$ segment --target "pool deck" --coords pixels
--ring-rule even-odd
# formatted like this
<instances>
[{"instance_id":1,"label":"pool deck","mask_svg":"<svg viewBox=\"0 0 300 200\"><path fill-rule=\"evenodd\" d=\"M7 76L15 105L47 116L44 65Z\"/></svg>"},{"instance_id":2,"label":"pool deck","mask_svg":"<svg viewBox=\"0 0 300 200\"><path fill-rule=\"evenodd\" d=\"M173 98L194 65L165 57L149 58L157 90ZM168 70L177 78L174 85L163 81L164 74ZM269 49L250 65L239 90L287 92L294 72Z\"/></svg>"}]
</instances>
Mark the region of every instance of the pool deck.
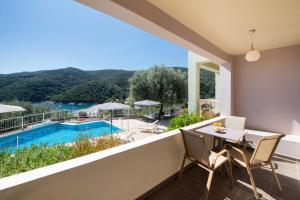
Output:
<instances>
[{"instance_id":1,"label":"pool deck","mask_svg":"<svg viewBox=\"0 0 300 200\"><path fill-rule=\"evenodd\" d=\"M155 135L162 132L167 129L168 124L168 120L162 120L157 123L157 127L161 131L152 133L151 128L152 127L151 122L148 122L142 119L123 119L119 118L121 119L114 119L112 123L115 126L123 130L123 131L115 135L121 138L120 139L128 141L134 141L138 140Z\"/></svg>"}]
</instances>

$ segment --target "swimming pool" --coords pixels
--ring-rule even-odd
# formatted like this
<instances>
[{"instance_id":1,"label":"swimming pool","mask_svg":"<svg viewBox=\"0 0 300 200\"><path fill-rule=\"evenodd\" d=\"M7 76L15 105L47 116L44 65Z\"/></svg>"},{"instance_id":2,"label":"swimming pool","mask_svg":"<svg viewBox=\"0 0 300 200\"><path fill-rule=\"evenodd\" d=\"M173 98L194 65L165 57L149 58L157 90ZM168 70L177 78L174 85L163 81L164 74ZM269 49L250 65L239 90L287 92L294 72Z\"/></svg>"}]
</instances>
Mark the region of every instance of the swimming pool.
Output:
<instances>
[{"instance_id":1,"label":"swimming pool","mask_svg":"<svg viewBox=\"0 0 300 200\"><path fill-rule=\"evenodd\" d=\"M96 138L97 137L111 134L111 125L104 121L97 121L93 122L89 122L80 124L60 123L53 124L31 129L32 130L22 131L13 135L5 136L0 138L0 150L6 148L14 148L12 149L28 147L34 144L36 145L45 144L52 146L58 144L62 144L69 143L73 142L80 137L81 134L87 135L92 138ZM122 131L119 127L112 126L112 133L116 133Z\"/></svg>"}]
</instances>

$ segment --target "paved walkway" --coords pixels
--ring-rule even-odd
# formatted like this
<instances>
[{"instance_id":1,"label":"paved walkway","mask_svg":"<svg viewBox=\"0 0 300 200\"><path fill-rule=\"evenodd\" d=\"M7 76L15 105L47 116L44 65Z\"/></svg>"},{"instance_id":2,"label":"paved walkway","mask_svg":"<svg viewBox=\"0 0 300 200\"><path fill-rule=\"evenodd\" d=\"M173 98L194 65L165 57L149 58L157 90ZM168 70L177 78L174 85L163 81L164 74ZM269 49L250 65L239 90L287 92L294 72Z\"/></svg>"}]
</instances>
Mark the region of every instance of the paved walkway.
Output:
<instances>
[{"instance_id":1,"label":"paved walkway","mask_svg":"<svg viewBox=\"0 0 300 200\"><path fill-rule=\"evenodd\" d=\"M159 121L155 126L155 128L151 123L153 122L148 122L142 119L123 119L119 118L121 119L114 119L112 124L120 128L125 131L118 134L119 137L124 140L129 141L133 141L138 140L158 134L163 132L167 129L168 123L168 121L166 120Z\"/></svg>"}]
</instances>

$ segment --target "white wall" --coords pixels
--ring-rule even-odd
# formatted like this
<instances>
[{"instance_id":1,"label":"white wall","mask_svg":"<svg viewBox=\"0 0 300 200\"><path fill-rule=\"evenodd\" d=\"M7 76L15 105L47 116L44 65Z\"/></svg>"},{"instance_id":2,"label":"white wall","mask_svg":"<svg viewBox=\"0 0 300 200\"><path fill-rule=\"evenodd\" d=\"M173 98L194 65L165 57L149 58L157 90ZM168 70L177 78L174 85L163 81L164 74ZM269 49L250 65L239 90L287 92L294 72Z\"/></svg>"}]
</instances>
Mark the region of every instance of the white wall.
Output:
<instances>
[{"instance_id":1,"label":"white wall","mask_svg":"<svg viewBox=\"0 0 300 200\"><path fill-rule=\"evenodd\" d=\"M131 200L136 198L143 194L177 172L180 168L184 152L184 148L180 131L177 130L165 133L103 151L53 165L5 178L0 179L0 200L15 200L19 199L26 200L51 200L55 199L70 200L80 200L84 199L89 200L99 199L108 200ZM209 124L216 120L224 119L222 116L216 119L196 124L186 128L187 130Z\"/></svg>"},{"instance_id":2,"label":"white wall","mask_svg":"<svg viewBox=\"0 0 300 200\"><path fill-rule=\"evenodd\" d=\"M80 200L84 199L91 200L95 199L124 200L131 200L136 198L144 193L176 172L180 167L180 163L183 156L183 147L180 134L176 134L157 141L143 145L109 156L94 161L86 164L44 177L35 180L18 186L6 189L0 191L0 200L14 200L18 199L27 200L51 200L55 199L72 200ZM92 154L86 157L99 156L101 154Z\"/></svg>"}]
</instances>

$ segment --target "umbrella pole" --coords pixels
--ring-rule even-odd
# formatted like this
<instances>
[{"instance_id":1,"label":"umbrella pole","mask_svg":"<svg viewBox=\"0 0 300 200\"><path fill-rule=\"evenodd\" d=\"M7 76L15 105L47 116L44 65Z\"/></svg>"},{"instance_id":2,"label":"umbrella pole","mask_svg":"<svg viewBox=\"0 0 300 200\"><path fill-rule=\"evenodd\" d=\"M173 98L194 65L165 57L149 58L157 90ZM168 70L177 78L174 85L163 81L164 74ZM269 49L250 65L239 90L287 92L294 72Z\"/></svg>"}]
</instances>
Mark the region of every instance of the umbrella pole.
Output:
<instances>
[{"instance_id":1,"label":"umbrella pole","mask_svg":"<svg viewBox=\"0 0 300 200\"><path fill-rule=\"evenodd\" d=\"M147 122L147 126L148 126L148 122L149 112L149 107L147 107L147 117L146 118Z\"/></svg>"},{"instance_id":2,"label":"umbrella pole","mask_svg":"<svg viewBox=\"0 0 300 200\"><path fill-rule=\"evenodd\" d=\"M127 128L129 132L129 117L130 113L128 112L130 112L129 108L127 114L128 114L127 119Z\"/></svg>"},{"instance_id":3,"label":"umbrella pole","mask_svg":"<svg viewBox=\"0 0 300 200\"><path fill-rule=\"evenodd\" d=\"M112 109L111 111L111 135L112 133Z\"/></svg>"}]
</instances>

